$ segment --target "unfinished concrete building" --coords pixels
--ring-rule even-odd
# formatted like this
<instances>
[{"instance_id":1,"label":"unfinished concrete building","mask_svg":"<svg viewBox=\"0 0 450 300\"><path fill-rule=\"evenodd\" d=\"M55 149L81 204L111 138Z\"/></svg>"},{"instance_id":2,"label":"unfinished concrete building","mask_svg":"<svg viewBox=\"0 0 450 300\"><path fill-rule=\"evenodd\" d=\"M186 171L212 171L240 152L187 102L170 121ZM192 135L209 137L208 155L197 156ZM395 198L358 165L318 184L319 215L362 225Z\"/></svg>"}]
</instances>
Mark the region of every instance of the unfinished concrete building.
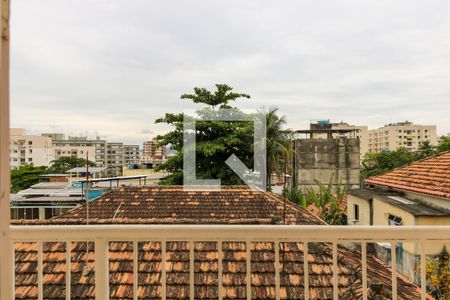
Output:
<instances>
[{"instance_id":1,"label":"unfinished concrete building","mask_svg":"<svg viewBox=\"0 0 450 300\"><path fill-rule=\"evenodd\" d=\"M299 189L305 193L311 188L317 189L317 181L326 185L329 183L336 186L340 184L345 186L349 189L358 188L360 185L360 141L357 136L357 131L354 129L332 129L332 124L327 121L319 121L317 122L311 122L309 130L300 130L296 131L296 137L294 141L293 178L293 184Z\"/></svg>"}]
</instances>

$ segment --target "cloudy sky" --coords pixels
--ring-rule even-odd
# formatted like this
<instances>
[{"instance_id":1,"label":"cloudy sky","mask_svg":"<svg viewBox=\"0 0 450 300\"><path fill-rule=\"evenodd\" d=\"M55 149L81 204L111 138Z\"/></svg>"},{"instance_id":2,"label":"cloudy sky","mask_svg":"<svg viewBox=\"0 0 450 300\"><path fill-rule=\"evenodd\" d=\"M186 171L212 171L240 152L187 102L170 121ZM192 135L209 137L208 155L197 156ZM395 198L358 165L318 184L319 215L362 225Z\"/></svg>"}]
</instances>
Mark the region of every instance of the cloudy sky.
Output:
<instances>
[{"instance_id":1,"label":"cloudy sky","mask_svg":"<svg viewBox=\"0 0 450 300\"><path fill-rule=\"evenodd\" d=\"M178 97L183 93L191 91L194 86L213 88L215 83L226 83L234 87L236 91L250 94L253 98L236 103L239 107L251 109L276 106L287 116L290 128L298 129L306 127L311 119L328 119L366 125L373 128L392 122L408 120L425 124L437 124L439 134L450 132L450 6L449 0L435 1L410 0L338 1L242 1L180 0L176 1L100 0L81 1L45 0L19 0L12 3L11 101L12 105L12 127L25 127L32 133L55 131L71 134L99 135L115 141L140 142L166 130L164 126L154 124L154 120L166 112L177 112L197 107Z\"/></svg>"}]
</instances>

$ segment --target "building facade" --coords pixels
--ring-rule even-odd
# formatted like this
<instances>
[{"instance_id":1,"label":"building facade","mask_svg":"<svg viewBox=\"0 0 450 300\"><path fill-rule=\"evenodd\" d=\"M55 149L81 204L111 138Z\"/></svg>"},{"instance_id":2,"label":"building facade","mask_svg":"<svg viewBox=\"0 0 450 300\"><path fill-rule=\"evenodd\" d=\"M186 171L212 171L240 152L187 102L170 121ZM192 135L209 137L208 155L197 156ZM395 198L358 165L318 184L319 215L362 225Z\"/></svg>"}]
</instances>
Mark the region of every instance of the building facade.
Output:
<instances>
[{"instance_id":1,"label":"building facade","mask_svg":"<svg viewBox=\"0 0 450 300\"><path fill-rule=\"evenodd\" d=\"M152 141L145 141L144 143L143 152L143 156L147 157L151 160L162 160L166 158L166 154L165 147L162 147L158 146L158 142L154 140L150 140Z\"/></svg>"},{"instance_id":2,"label":"building facade","mask_svg":"<svg viewBox=\"0 0 450 300\"><path fill-rule=\"evenodd\" d=\"M369 130L368 145L368 151L373 153L390 151L394 151L401 147L405 148L412 151L418 151L420 146L424 141L428 141L434 146L438 144L438 140L435 125L418 125L408 121L404 122L389 124L377 129Z\"/></svg>"},{"instance_id":3,"label":"building facade","mask_svg":"<svg viewBox=\"0 0 450 300\"><path fill-rule=\"evenodd\" d=\"M94 146L53 146L52 148L53 150L55 159L58 159L62 157L72 157L83 158L85 159L87 154L89 154L89 160L93 162L96 162L95 150L96 150Z\"/></svg>"},{"instance_id":4,"label":"building facade","mask_svg":"<svg viewBox=\"0 0 450 300\"><path fill-rule=\"evenodd\" d=\"M48 167L54 159L52 148L52 140L47 137L31 135L27 135L25 129L13 128L10 131L10 164L12 169L16 169L24 165L29 164L36 166L44 166Z\"/></svg>"},{"instance_id":5,"label":"building facade","mask_svg":"<svg viewBox=\"0 0 450 300\"><path fill-rule=\"evenodd\" d=\"M332 123L332 129L335 129L350 130L355 133L345 133L341 134L341 136L349 138L354 138L353 134L360 142L360 150L361 158L369 151L368 145L369 133L368 126L360 125L351 125L347 123L343 122L339 122L341 123Z\"/></svg>"},{"instance_id":6,"label":"building facade","mask_svg":"<svg viewBox=\"0 0 450 300\"><path fill-rule=\"evenodd\" d=\"M323 121L316 123L310 123L310 130L296 130L297 136L306 135L304 138L297 138L294 140L293 183L302 193L307 193L309 189L318 189L317 181L325 185L330 184L336 186L341 185L351 189L360 187L360 144L355 129L332 129L331 123Z\"/></svg>"},{"instance_id":7,"label":"building facade","mask_svg":"<svg viewBox=\"0 0 450 300\"><path fill-rule=\"evenodd\" d=\"M109 143L108 141L107 146L107 174L110 176L122 176L123 174L124 158L124 144L120 142L113 142Z\"/></svg>"},{"instance_id":8,"label":"building facade","mask_svg":"<svg viewBox=\"0 0 450 300\"><path fill-rule=\"evenodd\" d=\"M95 139L89 139L85 136L70 136L66 140L64 134L56 133L46 133L45 136L48 137L59 138L52 141L53 147L56 151L60 151L62 153L56 155L67 155L67 151L71 151L75 156L85 158L86 156L86 151L89 151L89 160L94 161L97 167L106 167L107 171L106 172L108 176L121 176L123 173L122 168L124 164L124 150L123 143L109 143L105 140L99 138Z\"/></svg>"},{"instance_id":9,"label":"building facade","mask_svg":"<svg viewBox=\"0 0 450 300\"><path fill-rule=\"evenodd\" d=\"M66 149L66 151L72 149L81 156L81 151L83 151L82 158L86 158L85 151L89 151L89 160L95 161L96 165L99 167L107 167L106 146L106 141L100 139L90 140L86 137L82 137L69 136L67 140L63 134L48 134L47 132L46 136L53 137L57 137L57 140L52 140L53 147L55 150L60 149Z\"/></svg>"},{"instance_id":10,"label":"building facade","mask_svg":"<svg viewBox=\"0 0 450 300\"><path fill-rule=\"evenodd\" d=\"M139 145L124 145L124 163L129 166L132 165L139 165L140 163L140 149Z\"/></svg>"}]
</instances>

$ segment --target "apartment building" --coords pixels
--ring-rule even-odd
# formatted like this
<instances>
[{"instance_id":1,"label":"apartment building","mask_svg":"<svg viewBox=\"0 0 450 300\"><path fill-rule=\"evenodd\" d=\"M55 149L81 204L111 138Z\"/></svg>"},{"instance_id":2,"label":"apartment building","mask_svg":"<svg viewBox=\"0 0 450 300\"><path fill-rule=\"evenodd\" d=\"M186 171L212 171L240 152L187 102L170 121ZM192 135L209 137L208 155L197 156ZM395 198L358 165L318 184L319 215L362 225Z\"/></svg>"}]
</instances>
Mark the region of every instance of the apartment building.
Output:
<instances>
[{"instance_id":1,"label":"apartment building","mask_svg":"<svg viewBox=\"0 0 450 300\"><path fill-rule=\"evenodd\" d=\"M164 159L166 155L164 147L160 147L158 146L158 142L155 140L151 140L149 141L145 141L144 144L143 155L151 158L152 159Z\"/></svg>"},{"instance_id":2,"label":"apartment building","mask_svg":"<svg viewBox=\"0 0 450 300\"><path fill-rule=\"evenodd\" d=\"M86 156L86 151L89 151L89 160L94 161L98 167L107 167L107 144L106 140L102 140L99 138L91 140L86 137L82 136L69 136L67 140L64 134L58 133L45 133L41 135L47 137L52 138L53 151L56 153L56 156L61 156L70 155L66 152L70 151L75 156L85 158Z\"/></svg>"},{"instance_id":3,"label":"apartment building","mask_svg":"<svg viewBox=\"0 0 450 300\"><path fill-rule=\"evenodd\" d=\"M119 142L113 142L109 143L108 141L107 146L107 173L111 176L122 176L123 174L124 156L124 144Z\"/></svg>"},{"instance_id":4,"label":"apartment building","mask_svg":"<svg viewBox=\"0 0 450 300\"><path fill-rule=\"evenodd\" d=\"M86 155L89 154L89 160L95 162L96 162L95 153L95 147L93 146L53 146L52 148L53 150L55 159L58 159L62 157L69 157L86 158Z\"/></svg>"},{"instance_id":5,"label":"apartment building","mask_svg":"<svg viewBox=\"0 0 450 300\"><path fill-rule=\"evenodd\" d=\"M21 128L10 128L10 164L12 169L16 169L23 165L30 164L37 166L50 166L51 162L54 158L52 150L52 140L47 137L26 134L26 130Z\"/></svg>"},{"instance_id":6,"label":"apartment building","mask_svg":"<svg viewBox=\"0 0 450 300\"><path fill-rule=\"evenodd\" d=\"M408 121L390 124L389 124L377 129L369 130L368 147L368 152L375 152L394 151L401 147L404 147L412 151L418 151L421 143L428 140L433 145L438 145L438 140L435 125L418 125Z\"/></svg>"},{"instance_id":7,"label":"apartment building","mask_svg":"<svg viewBox=\"0 0 450 300\"><path fill-rule=\"evenodd\" d=\"M139 145L124 145L124 163L127 165L139 165L140 163L140 149Z\"/></svg>"},{"instance_id":8,"label":"apartment building","mask_svg":"<svg viewBox=\"0 0 450 300\"><path fill-rule=\"evenodd\" d=\"M368 144L369 134L368 126L360 125L351 125L347 123L343 122L339 122L341 123L332 123L332 129L341 130L351 130L351 132L347 133L339 133L340 137L355 138L355 134L357 139L359 139L360 143L360 149L361 157L362 157L367 153L369 149Z\"/></svg>"}]
</instances>

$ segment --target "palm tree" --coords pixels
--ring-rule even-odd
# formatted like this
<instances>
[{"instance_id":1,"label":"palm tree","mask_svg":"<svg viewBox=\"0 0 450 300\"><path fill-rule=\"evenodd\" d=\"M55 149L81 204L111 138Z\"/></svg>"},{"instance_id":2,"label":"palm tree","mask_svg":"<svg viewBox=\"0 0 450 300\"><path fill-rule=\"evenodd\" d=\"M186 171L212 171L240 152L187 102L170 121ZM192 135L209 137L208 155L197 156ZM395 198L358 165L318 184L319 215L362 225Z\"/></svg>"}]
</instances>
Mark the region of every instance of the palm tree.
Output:
<instances>
[{"instance_id":1,"label":"palm tree","mask_svg":"<svg viewBox=\"0 0 450 300\"><path fill-rule=\"evenodd\" d=\"M268 112L264 112L266 119L266 136L267 174L267 184L269 191L271 188L271 176L273 172L278 176L282 176L286 169L289 169L289 162L291 158L292 150L291 139L289 139L290 131L282 128L286 125L286 120L285 116L277 116L278 108L270 108Z\"/></svg>"},{"instance_id":2,"label":"palm tree","mask_svg":"<svg viewBox=\"0 0 450 300\"><path fill-rule=\"evenodd\" d=\"M429 140L426 140L422 142L419 147L420 154L422 158L428 157L434 154L435 152L435 147L432 145L431 144Z\"/></svg>"}]
</instances>

